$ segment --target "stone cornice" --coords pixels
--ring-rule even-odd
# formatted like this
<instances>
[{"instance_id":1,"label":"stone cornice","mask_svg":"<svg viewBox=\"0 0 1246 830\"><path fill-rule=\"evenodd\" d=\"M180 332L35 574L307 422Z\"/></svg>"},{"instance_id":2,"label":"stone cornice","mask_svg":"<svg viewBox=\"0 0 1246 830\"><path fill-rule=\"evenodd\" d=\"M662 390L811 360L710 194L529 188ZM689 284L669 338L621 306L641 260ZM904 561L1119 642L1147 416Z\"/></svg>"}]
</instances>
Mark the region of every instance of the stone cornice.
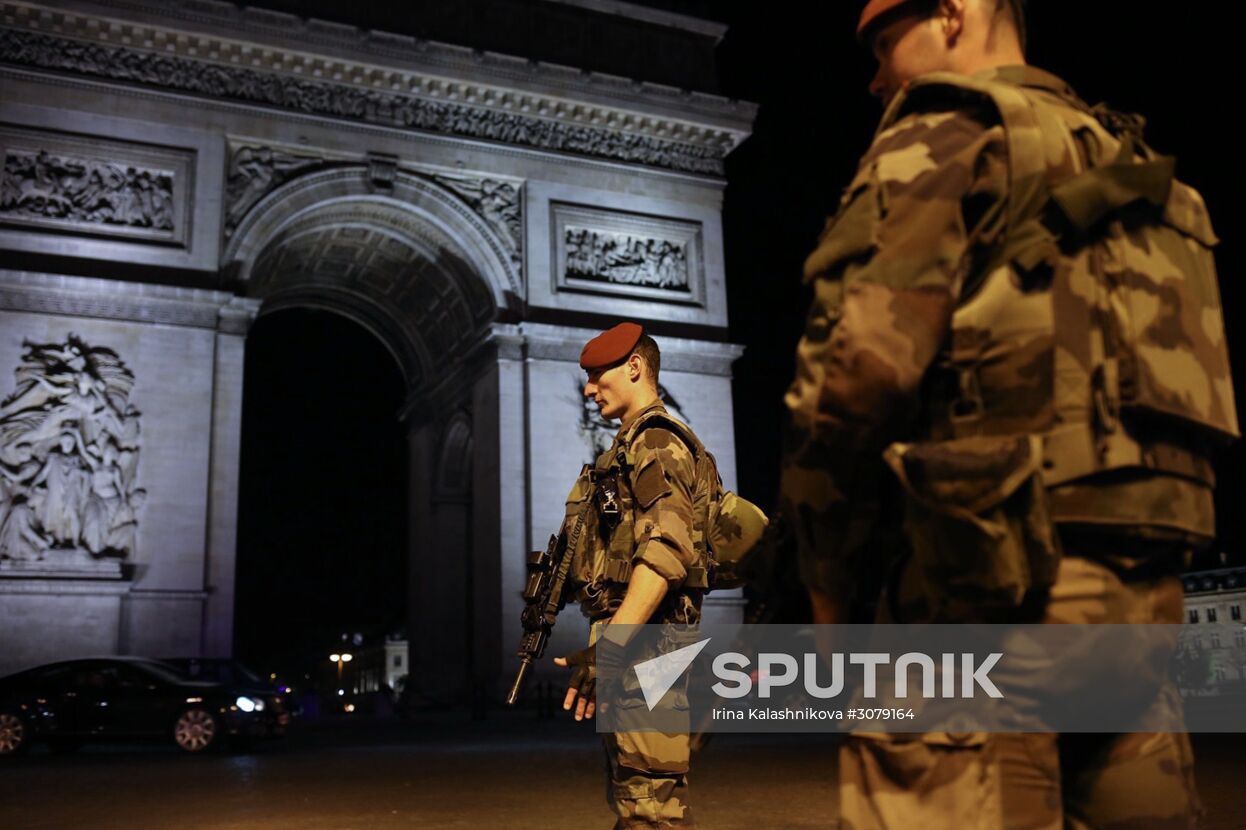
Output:
<instances>
[{"instance_id":1,"label":"stone cornice","mask_svg":"<svg viewBox=\"0 0 1246 830\"><path fill-rule=\"evenodd\" d=\"M392 67L577 100L702 122L748 132L758 109L754 103L699 92L500 53L331 22L263 8L247 8L226 0L46 0L39 6L90 15L117 17L127 15L138 21L169 21L173 27L191 25L196 32L206 31L230 39L261 41L270 48L305 51L352 61L389 63ZM653 9L634 7L648 14L675 16ZM712 28L722 25L697 21Z\"/></svg>"},{"instance_id":2,"label":"stone cornice","mask_svg":"<svg viewBox=\"0 0 1246 830\"><path fill-rule=\"evenodd\" d=\"M221 6L232 9L235 20L246 21L246 41L13 2L0 2L0 61L12 65L147 86L170 91L393 127L402 127L716 177L722 175L722 158L746 136L752 108L741 118L698 118L690 96L678 109L681 119L641 109L651 96L645 84L633 96L634 110L528 90L502 73L486 73L494 83L411 69L414 54L422 65L438 65L425 59L431 50L448 61L454 55L475 71L493 62L515 74L533 73L530 62L442 45L418 44L411 39L370 33L362 44L355 29L314 21L302 23L298 41L303 48L321 46L312 29L327 28L325 38L350 41L342 29L354 33L354 55L365 54L370 62L271 46L261 42L265 19L284 21L284 37L289 40L293 17L255 10L242 13L227 4L195 2L170 5L184 17L188 7L211 10L215 18L228 18ZM604 82L597 76L577 73L565 91L575 93ZM724 107L723 99L700 95ZM440 68L454 71L453 61Z\"/></svg>"},{"instance_id":3,"label":"stone cornice","mask_svg":"<svg viewBox=\"0 0 1246 830\"><path fill-rule=\"evenodd\" d=\"M220 330L226 333L244 333L258 309L258 303L221 292L22 271L0 271L0 311L18 311L128 321Z\"/></svg>"}]
</instances>

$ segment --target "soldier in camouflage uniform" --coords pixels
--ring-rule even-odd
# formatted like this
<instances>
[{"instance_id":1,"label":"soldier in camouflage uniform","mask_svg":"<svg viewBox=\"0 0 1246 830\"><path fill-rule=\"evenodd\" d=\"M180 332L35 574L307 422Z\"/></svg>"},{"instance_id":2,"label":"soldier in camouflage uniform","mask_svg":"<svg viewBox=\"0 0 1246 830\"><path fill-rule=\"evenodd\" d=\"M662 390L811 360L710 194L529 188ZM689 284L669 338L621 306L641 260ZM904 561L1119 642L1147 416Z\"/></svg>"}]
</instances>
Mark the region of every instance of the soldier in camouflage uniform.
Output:
<instances>
[{"instance_id":1,"label":"soldier in camouflage uniform","mask_svg":"<svg viewBox=\"0 0 1246 830\"><path fill-rule=\"evenodd\" d=\"M656 344L637 324L623 323L592 340L584 347L580 363L589 375L582 394L597 404L604 419L622 421L612 446L583 471L567 498L567 522L586 516L573 556L570 594L591 622L594 642L609 623L627 626L651 623L694 624L699 621L701 600L708 586L704 545L700 542L706 517L699 514L722 491L712 455L706 452L690 429L667 413L656 390L661 355ZM680 732L634 731L603 735L607 766L608 799L618 818L615 828L687 828L695 826L688 803L689 736L686 729ZM575 710L576 720L594 715L595 645L555 663L576 668L563 708ZM626 721L628 708L647 712L639 687L625 684L616 719ZM676 687L669 698L677 710L682 694L686 719L686 691ZM596 504L581 510L591 493Z\"/></svg>"},{"instance_id":2,"label":"soldier in camouflage uniform","mask_svg":"<svg viewBox=\"0 0 1246 830\"><path fill-rule=\"evenodd\" d=\"M785 398L792 417L782 482L783 505L799 539L802 572L819 623L845 622L873 572L886 571L877 619L901 622L1181 623L1181 567L1191 551L1212 541L1214 529L1210 454L1238 432L1212 248L1216 241L1199 194L1173 178L1173 163L1142 143L1141 119L1083 103L1061 79L1023 64L1024 20L1019 0L870 0L858 30L880 64L870 90L888 102L878 133L804 269L815 297L797 353L797 375ZM842 827L928 828L1191 827L1199 814L1188 737L1179 733L1108 735L1000 734L854 735L840 753ZM875 543L890 493L904 500L906 544L885 563ZM1164 685L1155 702L1180 716L1180 699Z\"/></svg>"}]
</instances>

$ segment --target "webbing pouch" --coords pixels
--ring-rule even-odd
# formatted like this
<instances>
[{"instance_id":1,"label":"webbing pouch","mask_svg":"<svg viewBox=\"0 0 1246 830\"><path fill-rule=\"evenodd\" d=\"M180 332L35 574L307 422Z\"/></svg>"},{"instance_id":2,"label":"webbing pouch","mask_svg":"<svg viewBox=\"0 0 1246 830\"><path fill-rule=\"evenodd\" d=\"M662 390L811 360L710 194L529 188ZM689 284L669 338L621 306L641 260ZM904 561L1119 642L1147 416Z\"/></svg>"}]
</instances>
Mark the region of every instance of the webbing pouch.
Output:
<instances>
[{"instance_id":1,"label":"webbing pouch","mask_svg":"<svg viewBox=\"0 0 1246 830\"><path fill-rule=\"evenodd\" d=\"M1092 168L1054 187L1050 196L1071 226L1081 233L1087 233L1105 218L1130 205L1141 202L1148 204L1158 212L1167 204L1174 180L1175 161L1173 157L1158 156L1150 160L1140 161L1135 158L1133 138L1126 136L1122 141L1117 158L1111 163Z\"/></svg>"},{"instance_id":2,"label":"webbing pouch","mask_svg":"<svg viewBox=\"0 0 1246 830\"><path fill-rule=\"evenodd\" d=\"M906 496L905 531L934 622L999 620L1018 607L1031 591L1048 587L1053 583L1061 551L1050 515L1047 494L1041 477L1042 443L1037 436L972 437L939 442L891 445L884 457L902 485Z\"/></svg>"}]
</instances>

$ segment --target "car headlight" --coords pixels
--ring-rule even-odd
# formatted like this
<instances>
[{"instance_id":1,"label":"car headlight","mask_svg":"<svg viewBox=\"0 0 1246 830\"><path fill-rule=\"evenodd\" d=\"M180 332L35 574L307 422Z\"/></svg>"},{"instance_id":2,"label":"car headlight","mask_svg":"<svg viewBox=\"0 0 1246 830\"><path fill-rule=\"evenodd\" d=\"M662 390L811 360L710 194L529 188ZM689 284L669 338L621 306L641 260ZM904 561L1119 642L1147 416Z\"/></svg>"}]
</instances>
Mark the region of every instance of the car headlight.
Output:
<instances>
[{"instance_id":1,"label":"car headlight","mask_svg":"<svg viewBox=\"0 0 1246 830\"><path fill-rule=\"evenodd\" d=\"M235 702L235 706L240 710L248 713L256 711L262 711L265 705L262 700L245 696L239 696Z\"/></svg>"}]
</instances>

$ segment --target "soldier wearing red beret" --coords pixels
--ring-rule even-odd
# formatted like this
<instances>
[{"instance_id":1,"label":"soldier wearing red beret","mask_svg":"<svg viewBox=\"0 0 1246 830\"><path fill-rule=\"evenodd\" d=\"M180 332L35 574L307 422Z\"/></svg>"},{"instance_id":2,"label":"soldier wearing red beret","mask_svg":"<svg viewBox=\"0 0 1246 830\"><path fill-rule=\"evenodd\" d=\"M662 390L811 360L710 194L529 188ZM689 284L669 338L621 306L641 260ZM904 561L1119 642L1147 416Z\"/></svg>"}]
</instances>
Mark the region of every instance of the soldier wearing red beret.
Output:
<instances>
[{"instance_id":1,"label":"soldier wearing red beret","mask_svg":"<svg viewBox=\"0 0 1246 830\"><path fill-rule=\"evenodd\" d=\"M591 492L596 503L573 554L570 594L591 622L595 641L606 625L693 624L699 621L702 596L708 588L706 550L699 538L694 513L721 491L713 460L687 425L675 419L665 408L657 391L661 352L639 324L621 323L586 343L579 362L588 375L582 394L595 403L604 419L621 421L612 446L583 471L569 495L567 517L569 522ZM695 826L688 803L689 734L646 731L603 733L607 759L608 799L617 816L616 828L689 828ZM579 719L593 716L596 648L592 646L554 662L576 669L563 705ZM687 695L679 683L667 695Z\"/></svg>"}]
</instances>

